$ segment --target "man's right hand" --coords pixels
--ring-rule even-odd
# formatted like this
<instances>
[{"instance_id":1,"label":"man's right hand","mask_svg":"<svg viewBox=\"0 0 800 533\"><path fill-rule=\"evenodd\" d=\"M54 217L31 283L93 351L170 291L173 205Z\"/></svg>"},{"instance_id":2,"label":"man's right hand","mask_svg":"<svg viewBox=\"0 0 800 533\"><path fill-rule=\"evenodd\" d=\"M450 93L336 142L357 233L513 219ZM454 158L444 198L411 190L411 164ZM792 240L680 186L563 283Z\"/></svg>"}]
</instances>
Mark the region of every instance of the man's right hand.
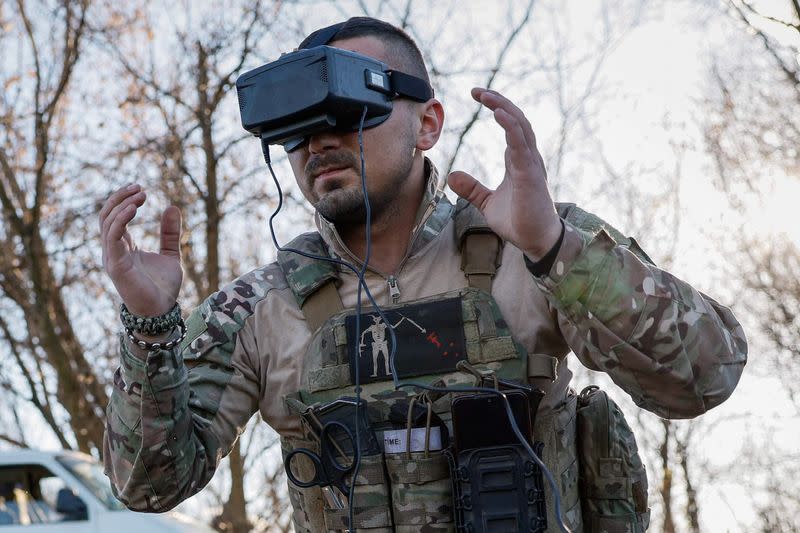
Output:
<instances>
[{"instance_id":1,"label":"man's right hand","mask_svg":"<svg viewBox=\"0 0 800 533\"><path fill-rule=\"evenodd\" d=\"M146 193L134 183L112 193L101 210L99 218L104 268L111 279L124 303L132 314L142 316L157 316L166 313L174 306L180 290L183 274L180 255L181 213L177 207L171 206L164 210L161 221L160 252L156 253L138 250L127 230L127 225L134 219L137 209L145 203Z\"/></svg>"}]
</instances>

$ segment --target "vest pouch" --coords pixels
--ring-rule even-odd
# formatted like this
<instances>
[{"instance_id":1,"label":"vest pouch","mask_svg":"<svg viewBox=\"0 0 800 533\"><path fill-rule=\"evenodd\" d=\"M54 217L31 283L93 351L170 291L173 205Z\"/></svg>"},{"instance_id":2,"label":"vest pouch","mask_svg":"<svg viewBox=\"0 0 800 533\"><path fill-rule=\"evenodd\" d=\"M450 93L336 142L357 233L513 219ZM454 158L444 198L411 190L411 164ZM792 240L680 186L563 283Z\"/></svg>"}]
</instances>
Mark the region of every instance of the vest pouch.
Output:
<instances>
[{"instance_id":1,"label":"vest pouch","mask_svg":"<svg viewBox=\"0 0 800 533\"><path fill-rule=\"evenodd\" d=\"M354 530L372 533L389 533L393 531L392 526L390 491L389 484L386 476L384 460L382 454L362 456L356 478L354 482L353 512ZM343 509L333 509L326 506L324 510L325 523L328 531L332 532L347 531L349 522L349 511L347 507Z\"/></svg>"},{"instance_id":2,"label":"vest pouch","mask_svg":"<svg viewBox=\"0 0 800 533\"><path fill-rule=\"evenodd\" d=\"M293 508L292 521L296 533L312 533L324 530L323 516L319 511L323 506L324 498L320 487L316 486L304 488L294 485L287 477L288 495ZM316 441L297 439L281 439L283 461L289 453L297 448L306 448L318 453L319 447ZM307 461L297 461L297 475L303 479L310 479L313 475L312 464Z\"/></svg>"},{"instance_id":3,"label":"vest pouch","mask_svg":"<svg viewBox=\"0 0 800 533\"><path fill-rule=\"evenodd\" d=\"M580 470L580 486L585 533L643 533L649 525L649 510L647 506L647 479L645 469L638 453L638 448L632 431L619 407L607 394L596 386L589 386L582 391L578 398L577 421L577 445Z\"/></svg>"},{"instance_id":4,"label":"vest pouch","mask_svg":"<svg viewBox=\"0 0 800 533\"><path fill-rule=\"evenodd\" d=\"M543 415L537 416L534 427L535 438L545 443L540 457L553 476L561 498L560 505L561 513L560 517L573 533L585 533L582 519L580 494L578 484L579 470L576 445L576 425L577 395L570 390L564 402L553 410ZM558 531L558 522L555 506L555 497L549 484L545 484L547 515L547 520L551 531Z\"/></svg>"},{"instance_id":5,"label":"vest pouch","mask_svg":"<svg viewBox=\"0 0 800 533\"><path fill-rule=\"evenodd\" d=\"M451 532L455 530L452 520L452 490L449 472L448 460L440 449L427 454L423 451L418 452L386 454L385 458L391 484L392 507L396 533L413 533L423 530Z\"/></svg>"},{"instance_id":6,"label":"vest pouch","mask_svg":"<svg viewBox=\"0 0 800 533\"><path fill-rule=\"evenodd\" d=\"M483 447L465 450L450 456L457 532L489 533L503 531L523 531L529 533L544 533L547 529L547 517L542 472L521 444ZM534 452L541 457L542 443L536 442L533 447Z\"/></svg>"}]
</instances>

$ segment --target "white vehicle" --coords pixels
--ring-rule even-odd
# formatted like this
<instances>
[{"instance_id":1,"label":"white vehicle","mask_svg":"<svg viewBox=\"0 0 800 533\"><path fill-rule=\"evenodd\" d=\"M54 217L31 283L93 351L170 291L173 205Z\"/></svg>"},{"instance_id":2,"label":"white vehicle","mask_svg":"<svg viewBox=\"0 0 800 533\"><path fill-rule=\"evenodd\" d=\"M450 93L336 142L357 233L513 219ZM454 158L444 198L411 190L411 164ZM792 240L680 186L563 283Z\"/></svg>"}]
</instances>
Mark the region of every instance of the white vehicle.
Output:
<instances>
[{"instance_id":1,"label":"white vehicle","mask_svg":"<svg viewBox=\"0 0 800 533\"><path fill-rule=\"evenodd\" d=\"M214 533L213 529L189 517L172 512L163 515L138 513L127 510L113 495L109 481L102 469L91 456L75 452L47 452L32 450L0 451L0 533L151 533Z\"/></svg>"}]
</instances>

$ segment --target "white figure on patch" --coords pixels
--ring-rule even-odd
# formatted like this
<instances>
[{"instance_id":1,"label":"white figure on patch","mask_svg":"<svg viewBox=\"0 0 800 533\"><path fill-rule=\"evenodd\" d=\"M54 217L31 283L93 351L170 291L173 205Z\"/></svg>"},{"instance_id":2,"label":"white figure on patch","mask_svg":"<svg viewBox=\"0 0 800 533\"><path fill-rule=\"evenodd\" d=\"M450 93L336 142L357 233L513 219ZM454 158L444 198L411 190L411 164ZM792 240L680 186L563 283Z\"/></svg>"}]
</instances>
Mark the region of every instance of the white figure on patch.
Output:
<instances>
[{"instance_id":1,"label":"white figure on patch","mask_svg":"<svg viewBox=\"0 0 800 533\"><path fill-rule=\"evenodd\" d=\"M390 375L388 342L386 336L387 325L384 323L379 315L370 315L374 323L362 332L360 343L362 349L366 347L365 341L365 337L369 332L372 337L372 344L373 372L370 377L378 377L378 356L383 353L385 373L381 375Z\"/></svg>"},{"instance_id":2,"label":"white figure on patch","mask_svg":"<svg viewBox=\"0 0 800 533\"><path fill-rule=\"evenodd\" d=\"M387 326L383 321L379 315L370 315L373 321L372 325L363 331L360 340L360 347L362 350L366 347L365 340L366 333L371 333L372 337L372 347L373 369L372 377L378 377L378 356L383 353L385 371L382 375L390 375L389 354L388 341L386 336ZM398 327L402 322L407 321L415 326L422 334L426 334L426 329L422 327L414 321L400 314L401 318L397 323L391 326L393 330Z\"/></svg>"}]
</instances>

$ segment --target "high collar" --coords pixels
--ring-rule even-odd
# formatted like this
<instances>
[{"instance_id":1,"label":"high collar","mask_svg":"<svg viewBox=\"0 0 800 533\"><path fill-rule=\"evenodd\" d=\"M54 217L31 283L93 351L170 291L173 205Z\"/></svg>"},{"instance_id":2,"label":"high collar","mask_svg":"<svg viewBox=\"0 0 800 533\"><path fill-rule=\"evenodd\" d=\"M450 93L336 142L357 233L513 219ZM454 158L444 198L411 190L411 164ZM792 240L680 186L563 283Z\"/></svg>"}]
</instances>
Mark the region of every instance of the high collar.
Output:
<instances>
[{"instance_id":1,"label":"high collar","mask_svg":"<svg viewBox=\"0 0 800 533\"><path fill-rule=\"evenodd\" d=\"M453 206L444 194L446 179L440 176L435 166L426 156L424 160L425 184L425 189L422 200L417 210L415 222L409 241L409 248L405 254L405 258L411 257L438 236L451 217ZM331 254L349 262L353 262L359 266L362 264L343 242L333 222L326 219L317 211L315 215L315 223L321 235L329 247ZM381 273L385 275L391 273Z\"/></svg>"}]
</instances>

